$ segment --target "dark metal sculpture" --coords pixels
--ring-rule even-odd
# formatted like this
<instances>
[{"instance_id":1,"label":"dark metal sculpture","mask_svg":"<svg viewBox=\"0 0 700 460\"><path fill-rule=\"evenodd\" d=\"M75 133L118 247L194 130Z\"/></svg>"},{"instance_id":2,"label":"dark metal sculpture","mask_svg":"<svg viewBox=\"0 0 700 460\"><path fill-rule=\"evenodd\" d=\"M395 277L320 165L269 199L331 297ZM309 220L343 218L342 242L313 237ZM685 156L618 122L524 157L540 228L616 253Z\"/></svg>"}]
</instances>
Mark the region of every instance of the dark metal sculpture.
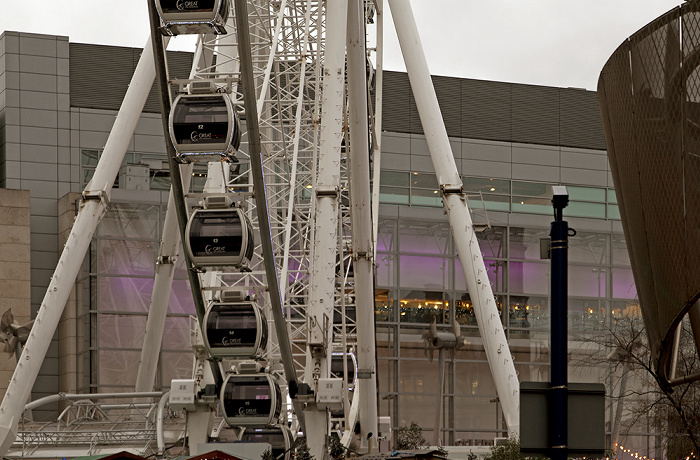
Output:
<instances>
[{"instance_id":1,"label":"dark metal sculpture","mask_svg":"<svg viewBox=\"0 0 700 460\"><path fill-rule=\"evenodd\" d=\"M599 78L598 93L610 163L642 313L657 370L665 385L700 379L697 375L674 380L673 351L676 331L684 316L689 313L697 341L700 333L700 177L700 1L689 1L653 21L621 44L605 65Z\"/></svg>"}]
</instances>

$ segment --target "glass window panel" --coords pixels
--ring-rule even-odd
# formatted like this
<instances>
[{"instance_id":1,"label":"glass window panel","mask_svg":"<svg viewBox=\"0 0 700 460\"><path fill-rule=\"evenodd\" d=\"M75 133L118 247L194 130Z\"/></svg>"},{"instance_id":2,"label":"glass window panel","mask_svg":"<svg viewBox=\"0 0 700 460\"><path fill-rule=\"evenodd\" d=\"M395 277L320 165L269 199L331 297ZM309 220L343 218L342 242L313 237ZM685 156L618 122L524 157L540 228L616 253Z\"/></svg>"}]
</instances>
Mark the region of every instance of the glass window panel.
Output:
<instances>
[{"instance_id":1,"label":"glass window panel","mask_svg":"<svg viewBox=\"0 0 700 460\"><path fill-rule=\"evenodd\" d=\"M568 382L585 383L599 383L604 382L611 375L607 366L599 366L583 363L584 364L576 363L578 364L568 366Z\"/></svg>"},{"instance_id":2,"label":"glass window panel","mask_svg":"<svg viewBox=\"0 0 700 460\"><path fill-rule=\"evenodd\" d=\"M487 193L506 194L510 194L510 181L501 179L474 177L463 177L463 184L465 192L478 192Z\"/></svg>"},{"instance_id":3,"label":"glass window panel","mask_svg":"<svg viewBox=\"0 0 700 460\"><path fill-rule=\"evenodd\" d=\"M396 204L409 204L409 190L405 189L390 187L380 186L380 193L379 198L381 203Z\"/></svg>"},{"instance_id":4,"label":"glass window panel","mask_svg":"<svg viewBox=\"0 0 700 460\"><path fill-rule=\"evenodd\" d=\"M621 220L621 216L620 212L619 207L618 205L608 205L608 219L617 220Z\"/></svg>"},{"instance_id":5,"label":"glass window panel","mask_svg":"<svg viewBox=\"0 0 700 460\"><path fill-rule=\"evenodd\" d=\"M151 190L169 190L171 185L170 179L170 175L156 175L151 178L150 186L149 186Z\"/></svg>"},{"instance_id":6,"label":"glass window panel","mask_svg":"<svg viewBox=\"0 0 700 460\"><path fill-rule=\"evenodd\" d=\"M530 182L512 181L512 195L521 195L531 197L544 197L550 200L552 196L551 185L552 184Z\"/></svg>"},{"instance_id":7,"label":"glass window panel","mask_svg":"<svg viewBox=\"0 0 700 460\"><path fill-rule=\"evenodd\" d=\"M377 256L375 273L376 277L376 282L378 286L384 286L391 287L395 286L394 273L394 254L386 254L378 253Z\"/></svg>"},{"instance_id":8,"label":"glass window panel","mask_svg":"<svg viewBox=\"0 0 700 460\"><path fill-rule=\"evenodd\" d=\"M82 186L84 187L92 178L94 176L95 170L90 168L82 168L82 173L81 171L82 177Z\"/></svg>"},{"instance_id":9,"label":"glass window panel","mask_svg":"<svg viewBox=\"0 0 700 460\"><path fill-rule=\"evenodd\" d=\"M498 261L486 259L484 261L488 278L494 292L502 292L506 290L505 281L507 274L507 263L504 261ZM455 258L455 290L466 290L466 281L463 268L462 267L459 258Z\"/></svg>"},{"instance_id":10,"label":"glass window panel","mask_svg":"<svg viewBox=\"0 0 700 460\"><path fill-rule=\"evenodd\" d=\"M421 342L418 348L410 350L417 351L420 356L419 359L406 359L403 355L403 344L402 347L402 359L400 363L399 393L419 393L435 395L437 386L437 361L435 358L432 364L427 361L423 352L423 345ZM435 402L435 398L433 398L433 405Z\"/></svg>"},{"instance_id":11,"label":"glass window panel","mask_svg":"<svg viewBox=\"0 0 700 460\"><path fill-rule=\"evenodd\" d=\"M388 322L395 321L394 314L394 310L395 296L387 289L375 289L375 321Z\"/></svg>"},{"instance_id":12,"label":"glass window panel","mask_svg":"<svg viewBox=\"0 0 700 460\"><path fill-rule=\"evenodd\" d=\"M568 296L602 297L606 297L606 269L587 266L578 266L570 264L568 268Z\"/></svg>"},{"instance_id":13,"label":"glass window panel","mask_svg":"<svg viewBox=\"0 0 700 460\"><path fill-rule=\"evenodd\" d=\"M546 263L530 263L511 261L509 264L509 292L514 293L548 295L549 291L550 265Z\"/></svg>"},{"instance_id":14,"label":"glass window panel","mask_svg":"<svg viewBox=\"0 0 700 460\"><path fill-rule=\"evenodd\" d=\"M380 392L383 393L394 392L394 390L396 379L396 370L398 361L395 359L391 359L378 357L377 363L378 367L377 374L377 378ZM388 399L381 398L382 401L388 401ZM380 350L378 347L378 353Z\"/></svg>"},{"instance_id":15,"label":"glass window panel","mask_svg":"<svg viewBox=\"0 0 700 460\"><path fill-rule=\"evenodd\" d=\"M490 258L505 258L507 245L506 244L506 227L491 227L477 234L480 248L483 256Z\"/></svg>"},{"instance_id":16,"label":"glass window panel","mask_svg":"<svg viewBox=\"0 0 700 460\"><path fill-rule=\"evenodd\" d=\"M167 350L178 350L191 351L191 336L190 331L192 326L193 326L191 318L187 317L166 317L162 346L162 349Z\"/></svg>"},{"instance_id":17,"label":"glass window panel","mask_svg":"<svg viewBox=\"0 0 700 460\"><path fill-rule=\"evenodd\" d=\"M597 203L581 202L571 201L564 211L564 216L589 217L602 218L606 218L606 205L602 203Z\"/></svg>"},{"instance_id":18,"label":"glass window panel","mask_svg":"<svg viewBox=\"0 0 700 460\"><path fill-rule=\"evenodd\" d=\"M607 201L610 203L617 203L617 198L616 193L614 189L607 189Z\"/></svg>"},{"instance_id":19,"label":"glass window panel","mask_svg":"<svg viewBox=\"0 0 700 460\"><path fill-rule=\"evenodd\" d=\"M517 317L526 318L529 325L530 330L540 330L549 331L549 304L548 297L540 296L510 295L510 310L514 312Z\"/></svg>"},{"instance_id":20,"label":"glass window panel","mask_svg":"<svg viewBox=\"0 0 700 460\"><path fill-rule=\"evenodd\" d=\"M478 337L479 336L479 332L477 328L478 324L471 299L468 293L464 292L456 292L454 302L455 310L455 318L460 325L465 326L470 326L467 328L464 327L460 330L462 335ZM506 297L502 295L496 295L497 308L500 315ZM462 355L461 359L485 359L485 357L474 357L468 358Z\"/></svg>"},{"instance_id":21,"label":"glass window panel","mask_svg":"<svg viewBox=\"0 0 700 460\"><path fill-rule=\"evenodd\" d=\"M510 198L507 196L491 195L493 194L471 195L467 195L469 207L472 212L478 213L479 211L484 209L494 211L510 211Z\"/></svg>"},{"instance_id":22,"label":"glass window panel","mask_svg":"<svg viewBox=\"0 0 700 460\"><path fill-rule=\"evenodd\" d=\"M632 270L631 268L615 267L612 270L612 295L614 298L633 299L637 296L637 293Z\"/></svg>"},{"instance_id":23,"label":"glass window panel","mask_svg":"<svg viewBox=\"0 0 700 460\"><path fill-rule=\"evenodd\" d=\"M402 221L399 231L399 249L402 254L409 253L425 254L444 255L447 253L447 246L450 236L448 223L432 222L424 222Z\"/></svg>"},{"instance_id":24,"label":"glass window panel","mask_svg":"<svg viewBox=\"0 0 700 460\"><path fill-rule=\"evenodd\" d=\"M99 350L99 385L122 386L134 387L136 381L136 377L138 369L134 364L139 362L141 351L113 350ZM190 375L191 373L191 357L190 359Z\"/></svg>"},{"instance_id":25,"label":"glass window panel","mask_svg":"<svg viewBox=\"0 0 700 460\"><path fill-rule=\"evenodd\" d=\"M539 347L536 346L530 347L535 351L523 359L527 364L515 364L516 371L521 382L523 381L534 382L549 382L549 354L541 353L547 349L547 345L546 343Z\"/></svg>"},{"instance_id":26,"label":"glass window panel","mask_svg":"<svg viewBox=\"0 0 700 460\"><path fill-rule=\"evenodd\" d=\"M536 198L520 196L513 196L511 201L513 212L519 212L543 214L553 214L553 210L551 202L551 198Z\"/></svg>"},{"instance_id":27,"label":"glass window panel","mask_svg":"<svg viewBox=\"0 0 700 460\"><path fill-rule=\"evenodd\" d=\"M82 149L81 152L81 166L90 166L94 167L97 165L99 157L99 150L92 150Z\"/></svg>"},{"instance_id":28,"label":"glass window panel","mask_svg":"<svg viewBox=\"0 0 700 460\"><path fill-rule=\"evenodd\" d=\"M399 408L399 420L395 422L399 427L410 426L411 422L415 422L422 426L426 430L430 428L433 423L433 417L435 405L435 395L411 395L399 394L397 404ZM429 418L425 414L430 414Z\"/></svg>"},{"instance_id":29,"label":"glass window panel","mask_svg":"<svg viewBox=\"0 0 700 460\"><path fill-rule=\"evenodd\" d=\"M460 395L480 397L495 397L496 390L490 368L487 362L481 362L477 363L471 362L463 362L457 361L455 373L455 386L454 395ZM495 408L492 404L491 406L495 413Z\"/></svg>"},{"instance_id":30,"label":"glass window panel","mask_svg":"<svg viewBox=\"0 0 700 460\"><path fill-rule=\"evenodd\" d=\"M108 310L114 311L137 312L148 312L153 285L153 278L112 277L102 276L98 278L98 286L99 309L103 311Z\"/></svg>"},{"instance_id":31,"label":"glass window panel","mask_svg":"<svg viewBox=\"0 0 700 460\"><path fill-rule=\"evenodd\" d=\"M613 234L611 239L612 257L612 262L613 266L630 266L629 254L623 234Z\"/></svg>"},{"instance_id":32,"label":"glass window panel","mask_svg":"<svg viewBox=\"0 0 700 460\"><path fill-rule=\"evenodd\" d=\"M192 378L192 352L162 352L160 357L161 385L163 387L169 388L172 380L175 379L187 379Z\"/></svg>"},{"instance_id":33,"label":"glass window panel","mask_svg":"<svg viewBox=\"0 0 700 460\"><path fill-rule=\"evenodd\" d=\"M382 170L380 174L380 181L381 185L388 186L405 187L409 187L410 183L409 176L409 172L387 171Z\"/></svg>"},{"instance_id":34,"label":"glass window panel","mask_svg":"<svg viewBox=\"0 0 700 460\"><path fill-rule=\"evenodd\" d=\"M444 297L444 293L440 291L433 291L411 290L411 291L401 291L400 308L400 321L410 323L431 323L434 319L439 325L449 321L448 303ZM404 340L403 331L402 332L402 341Z\"/></svg>"},{"instance_id":35,"label":"glass window panel","mask_svg":"<svg viewBox=\"0 0 700 460\"><path fill-rule=\"evenodd\" d=\"M511 259L540 260L540 240L545 239L549 240L549 229L535 229L511 227L509 234L510 241L509 250Z\"/></svg>"},{"instance_id":36,"label":"glass window panel","mask_svg":"<svg viewBox=\"0 0 700 460\"><path fill-rule=\"evenodd\" d=\"M630 319L639 321L638 325L640 329L643 328L640 305L638 300L634 299L619 301L613 301L613 305L611 310L613 321L617 318L624 318L626 322ZM625 323L622 327L629 328L629 324Z\"/></svg>"},{"instance_id":37,"label":"glass window panel","mask_svg":"<svg viewBox=\"0 0 700 460\"><path fill-rule=\"evenodd\" d=\"M98 228L98 235L101 237L108 236L122 238L143 239L158 240L160 236L158 231L159 227L159 205L139 204L112 203L109 210L101 222Z\"/></svg>"},{"instance_id":38,"label":"glass window panel","mask_svg":"<svg viewBox=\"0 0 700 460\"><path fill-rule=\"evenodd\" d=\"M573 186L567 186L566 185L570 200L577 201L581 201L606 202L606 189L600 188L581 187Z\"/></svg>"},{"instance_id":39,"label":"glass window panel","mask_svg":"<svg viewBox=\"0 0 700 460\"><path fill-rule=\"evenodd\" d=\"M438 190L433 190L411 189L411 205L421 206L425 206L442 207L442 198Z\"/></svg>"},{"instance_id":40,"label":"glass window panel","mask_svg":"<svg viewBox=\"0 0 700 460\"><path fill-rule=\"evenodd\" d=\"M585 263L603 265L608 265L607 255L608 253L608 245L609 235L603 234L578 232L575 236L569 238L569 244L568 259L570 263Z\"/></svg>"},{"instance_id":41,"label":"glass window panel","mask_svg":"<svg viewBox=\"0 0 700 460\"><path fill-rule=\"evenodd\" d=\"M410 174L411 188L420 188L439 189L439 186L436 175L433 173L420 173L414 172Z\"/></svg>"},{"instance_id":42,"label":"glass window panel","mask_svg":"<svg viewBox=\"0 0 700 460\"><path fill-rule=\"evenodd\" d=\"M140 349L143 343L143 337L145 333L147 316L143 315L124 315L100 314L98 318L99 322L99 346L102 348L132 348Z\"/></svg>"},{"instance_id":43,"label":"glass window panel","mask_svg":"<svg viewBox=\"0 0 700 460\"><path fill-rule=\"evenodd\" d=\"M445 259L440 257L414 256L400 255L399 260L400 265L399 270L400 286L443 290L449 288L449 259Z\"/></svg>"},{"instance_id":44,"label":"glass window panel","mask_svg":"<svg viewBox=\"0 0 700 460\"><path fill-rule=\"evenodd\" d=\"M569 330L580 333L584 332L599 333L601 328L605 323L607 303L604 299L580 299L568 298L568 314Z\"/></svg>"},{"instance_id":45,"label":"glass window panel","mask_svg":"<svg viewBox=\"0 0 700 460\"><path fill-rule=\"evenodd\" d=\"M464 292L465 293L457 293L454 300L455 310L455 320L462 326L470 326L476 328L478 325L475 314L473 304L471 303L471 299L468 293ZM477 329L472 330L465 328L461 328L461 335L478 336L479 333Z\"/></svg>"},{"instance_id":46,"label":"glass window panel","mask_svg":"<svg viewBox=\"0 0 700 460\"><path fill-rule=\"evenodd\" d=\"M391 220L383 220L380 218L379 222L378 235L377 250L383 252L390 252L395 250L394 241L394 227L395 221Z\"/></svg>"},{"instance_id":47,"label":"glass window panel","mask_svg":"<svg viewBox=\"0 0 700 460\"><path fill-rule=\"evenodd\" d=\"M119 240L109 239L101 239L97 241L98 254L97 252L98 268L98 273L102 273L126 275L139 275L152 276L155 269L155 262L156 254L155 249L156 243L152 241Z\"/></svg>"},{"instance_id":48,"label":"glass window panel","mask_svg":"<svg viewBox=\"0 0 700 460\"><path fill-rule=\"evenodd\" d=\"M188 281L175 279L172 283L168 308L168 313L195 315L196 313L192 296Z\"/></svg>"}]
</instances>

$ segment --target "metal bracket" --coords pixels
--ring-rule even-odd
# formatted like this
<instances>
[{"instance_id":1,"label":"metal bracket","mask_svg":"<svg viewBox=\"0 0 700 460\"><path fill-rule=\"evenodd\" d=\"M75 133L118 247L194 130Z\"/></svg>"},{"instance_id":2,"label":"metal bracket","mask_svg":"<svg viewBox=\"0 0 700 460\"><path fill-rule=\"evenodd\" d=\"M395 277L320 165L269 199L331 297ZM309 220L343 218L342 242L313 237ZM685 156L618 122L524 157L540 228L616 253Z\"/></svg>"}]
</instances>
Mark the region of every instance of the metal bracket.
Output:
<instances>
[{"instance_id":1,"label":"metal bracket","mask_svg":"<svg viewBox=\"0 0 700 460\"><path fill-rule=\"evenodd\" d=\"M97 191L89 191L87 190L82 193L82 201L101 201L103 205L107 208L109 204L109 200L105 191L101 190Z\"/></svg>"},{"instance_id":2,"label":"metal bracket","mask_svg":"<svg viewBox=\"0 0 700 460\"><path fill-rule=\"evenodd\" d=\"M338 186L333 186L335 187L317 187L315 192L317 197L321 197L326 196L336 197L338 196L339 190Z\"/></svg>"},{"instance_id":3,"label":"metal bracket","mask_svg":"<svg viewBox=\"0 0 700 460\"><path fill-rule=\"evenodd\" d=\"M439 186L443 195L453 194L457 194L461 195L464 193L462 184L443 184Z\"/></svg>"},{"instance_id":4,"label":"metal bracket","mask_svg":"<svg viewBox=\"0 0 700 460\"><path fill-rule=\"evenodd\" d=\"M371 262L373 258L373 256L371 252L367 252L359 251L353 253L352 258L356 261L360 259L365 259Z\"/></svg>"},{"instance_id":5,"label":"metal bracket","mask_svg":"<svg viewBox=\"0 0 700 460\"><path fill-rule=\"evenodd\" d=\"M371 379L372 374L374 374L374 370L372 369L358 369L357 374L357 378L360 379Z\"/></svg>"},{"instance_id":6,"label":"metal bracket","mask_svg":"<svg viewBox=\"0 0 700 460\"><path fill-rule=\"evenodd\" d=\"M165 264L169 264L171 265L175 263L175 256L169 256L165 255L167 256L159 256L156 261L157 266L158 265Z\"/></svg>"}]
</instances>

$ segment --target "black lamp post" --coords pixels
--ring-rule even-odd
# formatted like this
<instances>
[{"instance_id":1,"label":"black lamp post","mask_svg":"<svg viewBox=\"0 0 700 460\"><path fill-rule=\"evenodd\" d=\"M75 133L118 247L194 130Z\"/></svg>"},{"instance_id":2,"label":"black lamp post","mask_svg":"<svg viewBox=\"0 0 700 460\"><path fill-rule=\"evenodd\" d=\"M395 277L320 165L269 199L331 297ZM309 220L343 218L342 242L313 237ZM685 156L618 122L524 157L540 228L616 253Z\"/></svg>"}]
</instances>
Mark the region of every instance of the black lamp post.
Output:
<instances>
[{"instance_id":1,"label":"black lamp post","mask_svg":"<svg viewBox=\"0 0 700 460\"><path fill-rule=\"evenodd\" d=\"M567 281L568 267L568 239L569 233L568 222L563 219L563 210L568 204L569 199L566 187L562 186L552 186L553 196L552 201L555 219L552 223L550 232L551 242L551 336L550 353L551 359L550 382L550 436L551 458L555 460L567 459L567 445L568 385L567 367L568 341L567 301L568 291Z\"/></svg>"}]
</instances>

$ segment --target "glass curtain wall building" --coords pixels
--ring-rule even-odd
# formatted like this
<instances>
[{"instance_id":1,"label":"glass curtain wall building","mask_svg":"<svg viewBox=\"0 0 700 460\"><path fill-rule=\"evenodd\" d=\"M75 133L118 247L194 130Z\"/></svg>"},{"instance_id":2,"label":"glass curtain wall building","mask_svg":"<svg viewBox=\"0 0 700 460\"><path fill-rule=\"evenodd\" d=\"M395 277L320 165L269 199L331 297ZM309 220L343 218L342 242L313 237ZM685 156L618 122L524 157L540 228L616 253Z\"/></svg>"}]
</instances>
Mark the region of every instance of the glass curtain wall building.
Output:
<instances>
[{"instance_id":1,"label":"glass curtain wall building","mask_svg":"<svg viewBox=\"0 0 700 460\"><path fill-rule=\"evenodd\" d=\"M434 82L456 160L479 232L480 244L521 381L549 379L549 261L540 258L541 241L548 236L551 219L551 185L567 185L572 200L564 215L578 234L570 239L569 272L570 381L604 382L616 391L608 366L591 364L576 358L597 348L585 338L617 316L638 311L636 294L608 164L595 92L434 76ZM437 363L427 361L421 336L433 320L445 330L456 320L469 343L447 359L442 444L488 445L506 432L460 263L441 204L437 184L406 74L385 71L379 221L375 300L380 415L391 416L393 429L418 421L430 440L437 393ZM53 269L36 262L43 256L55 261L60 249L55 241L71 222L59 219L56 202L63 197L75 200L93 173L140 50L68 42L67 38L5 32L0 50L6 87L0 88L2 187L31 190L33 242L43 242L32 247L32 307L36 314ZM116 183L109 212L97 230L75 293L75 334L59 333L33 392L36 397L63 391L113 392L133 388L153 282L153 274L167 198L169 177L156 98L152 93L128 151L124 173ZM189 323L194 307L182 266L175 275L157 381L159 388L190 374ZM654 456L654 431L645 424L643 429L633 426L627 442L643 455ZM18 82L26 75L61 82L60 87L42 86L42 94ZM187 76L190 57L181 52L168 59L176 65L174 76ZM51 68L28 65L48 58L39 54L52 47L61 64ZM60 107L59 120L37 117L57 109L49 104L54 91ZM37 128L26 129L28 110L36 111ZM207 170L201 170L192 178L202 186ZM143 181L136 190L126 184L129 177ZM612 433L613 411L608 411L606 431Z\"/></svg>"}]
</instances>

